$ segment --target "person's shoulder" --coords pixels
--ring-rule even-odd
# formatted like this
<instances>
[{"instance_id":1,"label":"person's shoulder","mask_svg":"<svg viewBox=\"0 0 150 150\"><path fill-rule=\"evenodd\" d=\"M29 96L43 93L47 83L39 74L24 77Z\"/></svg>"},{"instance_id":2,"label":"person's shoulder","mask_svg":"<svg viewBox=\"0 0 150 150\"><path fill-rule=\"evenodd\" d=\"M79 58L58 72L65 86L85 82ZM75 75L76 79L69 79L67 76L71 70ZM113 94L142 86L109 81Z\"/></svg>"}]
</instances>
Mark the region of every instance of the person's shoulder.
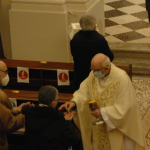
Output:
<instances>
[{"instance_id":1,"label":"person's shoulder","mask_svg":"<svg viewBox=\"0 0 150 150\"><path fill-rule=\"evenodd\" d=\"M52 107L40 107L38 106L36 111L38 111L39 110L42 114L43 115L48 118L52 118L51 119L53 118L55 120L64 119L64 114L57 109Z\"/></svg>"},{"instance_id":2,"label":"person's shoulder","mask_svg":"<svg viewBox=\"0 0 150 150\"><path fill-rule=\"evenodd\" d=\"M34 108L32 106L26 105L24 107L23 105L22 112L21 110L22 114L26 115L31 113L29 112ZM35 107L36 107L36 106L35 105Z\"/></svg>"},{"instance_id":3,"label":"person's shoulder","mask_svg":"<svg viewBox=\"0 0 150 150\"><path fill-rule=\"evenodd\" d=\"M2 101L8 99L8 97L6 93L1 89L0 90L0 101Z\"/></svg>"},{"instance_id":4,"label":"person's shoulder","mask_svg":"<svg viewBox=\"0 0 150 150\"><path fill-rule=\"evenodd\" d=\"M81 30L80 30L72 37L74 38L70 41L72 41L79 37L83 35L85 33Z\"/></svg>"},{"instance_id":5,"label":"person's shoulder","mask_svg":"<svg viewBox=\"0 0 150 150\"><path fill-rule=\"evenodd\" d=\"M115 67L116 77L117 78L121 80L119 81L125 81L126 83L127 80L131 80L130 79L126 71L114 65L113 67Z\"/></svg>"},{"instance_id":6,"label":"person's shoulder","mask_svg":"<svg viewBox=\"0 0 150 150\"><path fill-rule=\"evenodd\" d=\"M7 97L6 93L1 89L0 90L0 97L2 95Z\"/></svg>"},{"instance_id":7,"label":"person's shoulder","mask_svg":"<svg viewBox=\"0 0 150 150\"><path fill-rule=\"evenodd\" d=\"M55 108L52 108L53 111L56 117L57 118L63 120L65 120L64 115L62 112Z\"/></svg>"},{"instance_id":8,"label":"person's shoulder","mask_svg":"<svg viewBox=\"0 0 150 150\"><path fill-rule=\"evenodd\" d=\"M91 34L93 38L98 40L105 41L106 41L105 37L101 34L98 32L94 30L93 32L92 30L92 34Z\"/></svg>"}]
</instances>

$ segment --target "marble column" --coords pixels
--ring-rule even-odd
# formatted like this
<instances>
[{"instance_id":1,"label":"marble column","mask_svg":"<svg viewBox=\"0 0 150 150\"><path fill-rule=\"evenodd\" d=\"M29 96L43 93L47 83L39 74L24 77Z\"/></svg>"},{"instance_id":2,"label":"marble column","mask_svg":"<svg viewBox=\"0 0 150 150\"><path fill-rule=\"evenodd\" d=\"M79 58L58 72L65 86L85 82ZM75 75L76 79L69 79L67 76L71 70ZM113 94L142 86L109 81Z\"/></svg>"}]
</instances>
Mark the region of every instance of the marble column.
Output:
<instances>
[{"instance_id":1,"label":"marble column","mask_svg":"<svg viewBox=\"0 0 150 150\"><path fill-rule=\"evenodd\" d=\"M104 4L103 0L11 0L10 21L10 30L11 34L12 52L12 58L20 60L33 60L44 61L67 62L72 62L72 59L70 51L70 40L68 32L69 32L69 26L71 23L78 22L80 18L83 14L88 13L95 15L98 21L98 27L101 33L104 34Z\"/></svg>"},{"instance_id":2,"label":"marble column","mask_svg":"<svg viewBox=\"0 0 150 150\"><path fill-rule=\"evenodd\" d=\"M11 0L0 0L0 30L2 43L4 55L6 58L10 59L12 58L11 47L10 31L9 18L9 13Z\"/></svg>"}]
</instances>

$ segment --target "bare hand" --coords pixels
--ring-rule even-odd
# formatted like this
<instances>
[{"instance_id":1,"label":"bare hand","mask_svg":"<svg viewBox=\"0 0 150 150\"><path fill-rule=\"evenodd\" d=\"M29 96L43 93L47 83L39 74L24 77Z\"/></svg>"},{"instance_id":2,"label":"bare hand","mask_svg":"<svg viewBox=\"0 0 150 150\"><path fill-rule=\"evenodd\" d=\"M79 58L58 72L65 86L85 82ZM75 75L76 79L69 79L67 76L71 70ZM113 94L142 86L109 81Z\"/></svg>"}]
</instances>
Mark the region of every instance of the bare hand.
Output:
<instances>
[{"instance_id":1,"label":"bare hand","mask_svg":"<svg viewBox=\"0 0 150 150\"><path fill-rule=\"evenodd\" d=\"M65 107L65 106L67 102L63 104L58 108L59 111L66 110Z\"/></svg>"},{"instance_id":2,"label":"bare hand","mask_svg":"<svg viewBox=\"0 0 150 150\"><path fill-rule=\"evenodd\" d=\"M70 113L66 112L65 111L64 116L65 120L70 120L71 121L75 113L75 111L71 111Z\"/></svg>"},{"instance_id":3,"label":"bare hand","mask_svg":"<svg viewBox=\"0 0 150 150\"><path fill-rule=\"evenodd\" d=\"M62 110L67 110L68 112L77 105L73 102L66 102L66 103L62 105L57 109L61 111Z\"/></svg>"},{"instance_id":4,"label":"bare hand","mask_svg":"<svg viewBox=\"0 0 150 150\"><path fill-rule=\"evenodd\" d=\"M94 109L96 110L91 110L91 115L93 115L95 117L100 117L101 116L101 112L100 109Z\"/></svg>"},{"instance_id":5,"label":"bare hand","mask_svg":"<svg viewBox=\"0 0 150 150\"><path fill-rule=\"evenodd\" d=\"M18 114L22 112L21 111L23 107L24 106L28 105L34 107L35 106L32 102L32 104L29 102L25 103L23 103L17 107L13 107L11 112L14 114Z\"/></svg>"}]
</instances>

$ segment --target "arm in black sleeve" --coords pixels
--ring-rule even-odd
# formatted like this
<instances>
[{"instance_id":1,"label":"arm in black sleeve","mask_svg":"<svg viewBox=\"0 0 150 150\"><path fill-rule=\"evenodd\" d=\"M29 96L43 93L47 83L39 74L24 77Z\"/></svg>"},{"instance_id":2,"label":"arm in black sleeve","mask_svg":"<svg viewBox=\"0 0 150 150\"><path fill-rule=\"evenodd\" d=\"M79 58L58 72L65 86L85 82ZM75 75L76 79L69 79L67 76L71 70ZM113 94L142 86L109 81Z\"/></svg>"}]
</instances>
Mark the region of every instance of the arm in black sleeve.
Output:
<instances>
[{"instance_id":1,"label":"arm in black sleeve","mask_svg":"<svg viewBox=\"0 0 150 150\"><path fill-rule=\"evenodd\" d=\"M67 120L64 120L60 125L59 132L61 136L62 137L63 137L61 140L62 144L68 147L72 146L78 143L79 141L78 134L74 126L71 121Z\"/></svg>"},{"instance_id":2,"label":"arm in black sleeve","mask_svg":"<svg viewBox=\"0 0 150 150\"><path fill-rule=\"evenodd\" d=\"M31 106L27 105L25 107L24 105L21 111L22 114L26 115L26 113L30 110Z\"/></svg>"},{"instance_id":3,"label":"arm in black sleeve","mask_svg":"<svg viewBox=\"0 0 150 150\"><path fill-rule=\"evenodd\" d=\"M110 61L113 61L114 57L114 55L112 51L111 51L107 42L105 39L105 37L103 41L104 54L108 56L110 59Z\"/></svg>"}]
</instances>

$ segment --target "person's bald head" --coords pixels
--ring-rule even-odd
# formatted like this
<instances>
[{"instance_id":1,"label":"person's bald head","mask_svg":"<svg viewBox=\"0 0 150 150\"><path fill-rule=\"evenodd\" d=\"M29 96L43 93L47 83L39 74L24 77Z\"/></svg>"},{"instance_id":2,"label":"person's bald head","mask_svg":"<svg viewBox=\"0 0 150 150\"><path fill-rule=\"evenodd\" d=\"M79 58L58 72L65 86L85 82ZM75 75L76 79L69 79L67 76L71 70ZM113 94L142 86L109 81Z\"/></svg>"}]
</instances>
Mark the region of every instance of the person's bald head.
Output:
<instances>
[{"instance_id":1,"label":"person's bald head","mask_svg":"<svg viewBox=\"0 0 150 150\"><path fill-rule=\"evenodd\" d=\"M0 61L0 71L6 71L7 69L7 65L2 61Z\"/></svg>"},{"instance_id":2,"label":"person's bald head","mask_svg":"<svg viewBox=\"0 0 150 150\"><path fill-rule=\"evenodd\" d=\"M104 74L107 75L109 73L110 69L110 65L111 63L109 57L101 53L99 53L95 55L92 59L91 63L91 67L93 71L93 73L99 71L100 71Z\"/></svg>"},{"instance_id":3,"label":"person's bald head","mask_svg":"<svg viewBox=\"0 0 150 150\"><path fill-rule=\"evenodd\" d=\"M93 68L97 67L100 68L98 67L103 67L107 65L110 65L110 61L109 57L101 53L99 53L95 55L92 59L91 63L91 67L95 67Z\"/></svg>"},{"instance_id":4,"label":"person's bald head","mask_svg":"<svg viewBox=\"0 0 150 150\"><path fill-rule=\"evenodd\" d=\"M2 79L8 74L7 72L8 68L7 70L7 65L2 61L0 61L0 82L2 82Z\"/></svg>"}]
</instances>

